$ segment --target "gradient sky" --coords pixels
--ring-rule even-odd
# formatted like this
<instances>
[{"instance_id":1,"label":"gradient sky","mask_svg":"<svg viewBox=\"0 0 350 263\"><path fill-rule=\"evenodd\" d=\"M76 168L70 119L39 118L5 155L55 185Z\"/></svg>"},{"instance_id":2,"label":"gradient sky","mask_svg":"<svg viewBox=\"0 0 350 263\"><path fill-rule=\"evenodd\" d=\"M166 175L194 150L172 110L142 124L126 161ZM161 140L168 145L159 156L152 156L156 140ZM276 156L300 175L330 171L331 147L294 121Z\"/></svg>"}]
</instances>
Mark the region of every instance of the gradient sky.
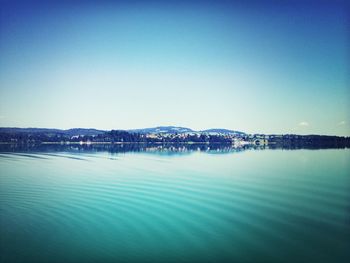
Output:
<instances>
[{"instance_id":1,"label":"gradient sky","mask_svg":"<svg viewBox=\"0 0 350 263\"><path fill-rule=\"evenodd\" d=\"M77 127L92 127L102 129L124 129L148 127L162 125L178 125L198 129L219 127L254 133L282 133L350 135L349 7L342 1L123 1L98 1L18 2L1 0L0 8L0 126L68 128Z\"/></svg>"}]
</instances>

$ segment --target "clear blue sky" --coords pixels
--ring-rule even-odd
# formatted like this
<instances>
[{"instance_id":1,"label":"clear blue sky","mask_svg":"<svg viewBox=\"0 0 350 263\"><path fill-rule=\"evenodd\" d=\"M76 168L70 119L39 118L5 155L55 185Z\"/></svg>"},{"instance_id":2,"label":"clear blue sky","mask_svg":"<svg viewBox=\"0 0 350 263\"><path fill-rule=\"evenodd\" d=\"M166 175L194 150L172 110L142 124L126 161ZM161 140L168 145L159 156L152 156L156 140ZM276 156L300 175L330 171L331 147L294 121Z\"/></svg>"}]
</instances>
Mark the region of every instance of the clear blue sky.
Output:
<instances>
[{"instance_id":1,"label":"clear blue sky","mask_svg":"<svg viewBox=\"0 0 350 263\"><path fill-rule=\"evenodd\" d=\"M59 1L55 3L49 1L19 2L1 0L0 5L0 126L69 128L74 127L93 127L101 129L120 129L139 128L160 125L179 125L197 129L220 127L251 132L350 135L349 7L342 1L135 1Z\"/></svg>"}]
</instances>

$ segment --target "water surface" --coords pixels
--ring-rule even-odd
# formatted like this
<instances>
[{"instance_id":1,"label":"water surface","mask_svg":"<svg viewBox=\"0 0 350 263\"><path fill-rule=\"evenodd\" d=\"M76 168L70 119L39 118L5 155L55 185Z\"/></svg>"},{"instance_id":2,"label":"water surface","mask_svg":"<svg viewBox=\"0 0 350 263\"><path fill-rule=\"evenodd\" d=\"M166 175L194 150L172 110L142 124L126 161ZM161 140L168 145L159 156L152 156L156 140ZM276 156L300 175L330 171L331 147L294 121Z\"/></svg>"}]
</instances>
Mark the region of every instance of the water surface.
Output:
<instances>
[{"instance_id":1,"label":"water surface","mask_svg":"<svg viewBox=\"0 0 350 263\"><path fill-rule=\"evenodd\" d=\"M309 150L245 150L221 148L165 149L153 148L122 152L71 147L52 146L51 148L26 150L4 150L0 152L0 242L1 262L216 262L347 262L350 258L350 149Z\"/></svg>"}]
</instances>

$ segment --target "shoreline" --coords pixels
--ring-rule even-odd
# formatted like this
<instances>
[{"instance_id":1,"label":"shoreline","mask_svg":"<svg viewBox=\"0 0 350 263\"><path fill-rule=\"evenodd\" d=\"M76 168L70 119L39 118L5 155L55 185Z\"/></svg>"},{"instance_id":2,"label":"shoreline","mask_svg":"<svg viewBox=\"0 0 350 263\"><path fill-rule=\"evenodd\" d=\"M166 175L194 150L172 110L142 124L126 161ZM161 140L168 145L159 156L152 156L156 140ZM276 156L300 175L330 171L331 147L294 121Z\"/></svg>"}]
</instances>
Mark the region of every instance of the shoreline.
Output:
<instances>
[{"instance_id":1,"label":"shoreline","mask_svg":"<svg viewBox=\"0 0 350 263\"><path fill-rule=\"evenodd\" d=\"M37 145L41 144L50 145L48 144L59 145L71 145L69 144L78 145L83 145L102 144L110 145L117 144L117 145L124 144L230 144L234 144L230 142L34 142L32 143L28 142L24 143L18 142L0 142L0 144L37 144Z\"/></svg>"}]
</instances>

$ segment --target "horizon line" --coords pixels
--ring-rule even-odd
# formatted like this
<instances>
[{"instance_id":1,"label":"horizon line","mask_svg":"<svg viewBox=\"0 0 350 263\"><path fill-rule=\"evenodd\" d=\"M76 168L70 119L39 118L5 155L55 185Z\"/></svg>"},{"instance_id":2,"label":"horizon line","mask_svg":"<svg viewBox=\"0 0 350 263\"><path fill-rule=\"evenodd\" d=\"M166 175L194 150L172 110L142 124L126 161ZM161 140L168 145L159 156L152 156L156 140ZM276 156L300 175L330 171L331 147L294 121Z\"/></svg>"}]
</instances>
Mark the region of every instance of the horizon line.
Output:
<instances>
[{"instance_id":1,"label":"horizon line","mask_svg":"<svg viewBox=\"0 0 350 263\"><path fill-rule=\"evenodd\" d=\"M75 129L83 129L87 130L91 129L100 131L107 132L114 130L125 131L140 130L145 129L149 129L161 127L170 127L183 128L190 129L194 132L202 132L207 130L216 129L226 130L235 132L239 132L244 133L248 135L290 135L311 136L332 136L343 137L347 138L350 137L350 135L346 135L324 134L319 134L311 133L307 134L289 133L260 133L262 132L254 133L250 133L238 130L234 130L225 128L211 128L200 130L194 130L191 128L186 127L182 126L166 125L162 126L158 126L142 128L124 129L102 129L89 127L89 128L76 127L70 128L59 128L37 127L20 127L0 126L0 129L8 128L9 129L43 129L60 130L65 131Z\"/></svg>"}]
</instances>

